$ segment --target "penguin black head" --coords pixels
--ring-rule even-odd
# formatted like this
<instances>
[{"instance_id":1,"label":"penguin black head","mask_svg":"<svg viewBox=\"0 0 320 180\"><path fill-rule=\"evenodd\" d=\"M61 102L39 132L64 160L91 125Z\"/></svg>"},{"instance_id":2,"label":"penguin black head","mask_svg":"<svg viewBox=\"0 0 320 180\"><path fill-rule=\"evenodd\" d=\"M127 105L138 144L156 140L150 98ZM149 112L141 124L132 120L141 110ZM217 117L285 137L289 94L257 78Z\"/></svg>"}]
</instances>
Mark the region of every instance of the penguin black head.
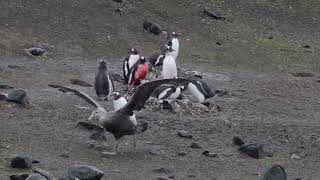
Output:
<instances>
[{"instance_id":1,"label":"penguin black head","mask_svg":"<svg viewBox=\"0 0 320 180\"><path fill-rule=\"evenodd\" d=\"M147 59L143 56L140 57L140 62L143 63L147 62Z\"/></svg>"},{"instance_id":2,"label":"penguin black head","mask_svg":"<svg viewBox=\"0 0 320 180\"><path fill-rule=\"evenodd\" d=\"M138 51L134 48L132 48L129 52L129 54L137 55L138 53Z\"/></svg>"},{"instance_id":3,"label":"penguin black head","mask_svg":"<svg viewBox=\"0 0 320 180\"><path fill-rule=\"evenodd\" d=\"M179 86L179 87L181 91L181 92L185 90L186 90L186 86Z\"/></svg>"},{"instance_id":4,"label":"penguin black head","mask_svg":"<svg viewBox=\"0 0 320 180\"><path fill-rule=\"evenodd\" d=\"M172 37L176 38L182 34L176 32L172 32L172 35L171 33Z\"/></svg>"},{"instance_id":5,"label":"penguin black head","mask_svg":"<svg viewBox=\"0 0 320 180\"><path fill-rule=\"evenodd\" d=\"M170 52L174 51L172 48L172 46L166 46L166 52Z\"/></svg>"},{"instance_id":6,"label":"penguin black head","mask_svg":"<svg viewBox=\"0 0 320 180\"><path fill-rule=\"evenodd\" d=\"M116 91L115 91L111 94L110 99L113 100L117 100L121 98L122 97L120 93Z\"/></svg>"},{"instance_id":7,"label":"penguin black head","mask_svg":"<svg viewBox=\"0 0 320 180\"><path fill-rule=\"evenodd\" d=\"M107 66L106 62L102 59L100 60L99 61L99 68L107 68Z\"/></svg>"}]
</instances>

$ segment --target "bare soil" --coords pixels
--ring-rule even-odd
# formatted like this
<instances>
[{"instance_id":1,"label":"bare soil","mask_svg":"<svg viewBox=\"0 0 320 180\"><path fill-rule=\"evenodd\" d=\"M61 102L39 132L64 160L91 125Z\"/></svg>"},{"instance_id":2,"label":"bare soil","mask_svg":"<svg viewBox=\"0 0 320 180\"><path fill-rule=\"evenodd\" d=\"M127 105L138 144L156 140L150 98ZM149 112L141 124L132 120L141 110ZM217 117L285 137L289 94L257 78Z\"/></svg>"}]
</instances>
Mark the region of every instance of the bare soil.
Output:
<instances>
[{"instance_id":1,"label":"bare soil","mask_svg":"<svg viewBox=\"0 0 320 180\"><path fill-rule=\"evenodd\" d=\"M264 172L274 164L281 164L285 169L289 179L299 178L316 180L320 179L320 93L319 73L320 25L320 5L317 0L286 1L262 0L229 1L215 0L207 1L203 0L195 1L188 0L166 1L147 0L127 1L124 5L123 17L113 11L119 6L112 1L88 0L72 0L63 2L55 0L31 0L27 1L12 0L0 2L0 83L27 90L32 105L25 107L0 101L0 179L8 179L9 175L27 171L21 171L9 168L4 159L18 154L30 156L41 161L36 166L44 169L59 177L64 175L68 167L77 164L94 165L105 172L104 179L155 179L160 176L169 176L174 175L175 179L232 180L251 180L261 179ZM149 122L149 129L138 137L138 147L136 151L132 147L132 137L126 137L121 140L119 155L112 157L102 157L100 151L89 147L91 143L112 148L113 140L110 136L106 142L95 142L89 139L90 132L75 127L78 121L86 120L92 110L91 106L75 96L61 93L48 87L49 82L71 86L69 79L76 78L92 83L99 58L106 58L112 71L120 74L122 61L131 47L138 47L145 56L159 48L166 38L166 34L156 36L142 31L142 22L145 18L162 25L164 32L177 31L182 33L181 42L181 52L178 58L178 66L186 70L204 72L204 78L212 89L220 89L228 91L229 95L211 98L211 102L221 107L222 112L190 113L186 111L175 114L168 112L159 112L146 109L137 113L138 118ZM233 135L241 136L246 142L261 143L274 151L274 156L261 159L254 159L239 153L232 143ZM31 57L26 55L22 49L31 47L34 43L48 47L48 53L41 57ZM212 20L201 13L204 6L213 7L219 13L226 17L226 21ZM178 130L187 130L193 135L193 139L185 139L177 136ZM306 72L313 73L314 77L294 77L292 72ZM73 86L91 95L95 97L93 89L87 87ZM172 171L167 174L156 173L152 170L163 167ZM200 154L205 150L216 153L218 157L207 157ZM160 148L160 155L149 154L149 148ZM202 149L193 149L189 147L192 142L200 144ZM110 102L104 102L105 109L112 110ZM290 159L291 154L299 155L301 159ZM178 152L185 152L186 156L178 156ZM116 83L118 89L122 84Z\"/></svg>"}]
</instances>

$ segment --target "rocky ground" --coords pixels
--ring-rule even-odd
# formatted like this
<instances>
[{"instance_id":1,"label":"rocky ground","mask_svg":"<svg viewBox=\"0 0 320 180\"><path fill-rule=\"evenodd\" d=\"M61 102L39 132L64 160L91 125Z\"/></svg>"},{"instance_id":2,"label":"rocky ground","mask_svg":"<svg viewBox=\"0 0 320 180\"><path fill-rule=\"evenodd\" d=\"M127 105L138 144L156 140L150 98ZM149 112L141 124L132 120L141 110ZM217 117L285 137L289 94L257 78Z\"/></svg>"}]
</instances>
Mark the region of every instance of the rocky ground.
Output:
<instances>
[{"instance_id":1,"label":"rocky ground","mask_svg":"<svg viewBox=\"0 0 320 180\"><path fill-rule=\"evenodd\" d=\"M11 103L0 101L0 179L8 179L8 175L31 171L9 168L5 158L17 155L26 155L41 161L34 166L47 170L57 177L61 177L66 173L66 169L76 164L92 165L102 170L105 174L104 179L156 179L162 176L173 176L177 179L187 179L250 180L262 179L264 172L274 164L280 164L286 169L288 179L298 178L315 180L320 179L319 167L320 129L319 59L320 39L320 5L317 0L285 1L262 0L244 1L229 0L195 1L188 0L164 1L149 0L127 1L122 8L124 13L121 17L115 10L119 6L112 1L85 0L60 2L55 0L36 0L24 1L0 1L0 83L27 90L31 104L25 107ZM114 140L110 137L104 142L90 140L89 136L92 132L76 127L77 122L86 120L92 109L87 103L73 95L63 94L46 86L50 83L69 85L94 96L93 88L71 85L69 79L74 78L92 83L99 58L107 59L112 72L121 73L121 62L130 47L138 47L147 56L165 42L166 34L157 36L142 31L142 22L145 18L157 23L167 32L174 31L182 32L181 51L177 64L184 72L191 71L203 72L204 79L212 88L228 91L227 95L211 98L210 102L220 107L222 111L202 112L183 110L177 113L153 110L149 108L137 113L138 118L149 122L149 129L138 137L138 147L135 152L132 147L132 137L122 138L120 146L120 154L113 157L103 157L98 147L111 148ZM273 152L273 156L260 159L255 159L240 153L232 142L233 136L238 136L249 143L260 143ZM40 44L48 49L46 54L40 57L27 56L23 49ZM205 6L214 8L218 13L226 17L226 21L214 20L201 13ZM182 129L193 135L191 139L179 137L177 134ZM295 77L297 72L307 72L312 77ZM208 150L216 155L213 157L203 156L202 152ZM190 148L192 142L199 144L202 148ZM112 109L110 101L103 104L108 110ZM9 92L9 89L1 89L0 92ZM159 172L158 168L166 168Z\"/></svg>"}]
</instances>

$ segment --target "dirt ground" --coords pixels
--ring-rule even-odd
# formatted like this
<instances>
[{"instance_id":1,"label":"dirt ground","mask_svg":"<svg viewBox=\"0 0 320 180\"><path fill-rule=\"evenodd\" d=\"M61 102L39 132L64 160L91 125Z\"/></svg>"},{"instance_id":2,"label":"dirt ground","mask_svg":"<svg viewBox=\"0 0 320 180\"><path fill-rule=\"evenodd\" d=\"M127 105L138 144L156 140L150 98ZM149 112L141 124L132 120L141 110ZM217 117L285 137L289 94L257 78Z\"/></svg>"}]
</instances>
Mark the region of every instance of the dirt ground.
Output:
<instances>
[{"instance_id":1,"label":"dirt ground","mask_svg":"<svg viewBox=\"0 0 320 180\"><path fill-rule=\"evenodd\" d=\"M12 0L0 2L0 83L6 84L27 90L32 105L26 108L10 103L0 102L0 179L8 179L9 175L27 171L21 171L9 168L4 159L16 155L27 155L39 160L40 164L34 165L52 173L57 177L62 177L66 172L67 168L75 164L93 165L105 172L103 179L147 179L156 179L161 176L173 176L177 179L230 180L254 180L261 179L265 171L274 164L281 164L285 169L289 179L298 178L316 180L320 179L320 93L319 73L320 63L320 3L316 0L287 1L261 0L227 0L195 1L187 0L165 1L149 0L126 1L123 8L125 14L121 16L113 11L119 6L112 1L90 0L72 0L63 2L55 0L31 0L27 1ZM181 113L158 112L147 109L137 113L138 118L149 122L149 129L138 137L138 147L135 152L132 147L132 137L126 137L121 140L119 155L112 157L102 157L100 151L89 147L91 143L111 147L114 141L110 136L106 142L93 142L89 138L90 132L75 127L78 121L86 120L92 110L92 106L75 96L61 93L48 87L49 83L53 83L72 86L68 79L77 78L92 83L99 58L107 59L111 71L121 73L122 60L131 47L138 47L145 56L158 49L165 40L166 35L156 36L142 31L142 23L143 19L149 19L161 25L164 31L177 31L182 33L180 54L178 58L178 66L186 70L204 72L204 78L212 89L220 89L228 91L229 95L211 98L209 101L221 107L222 111L211 113L189 113L185 111ZM232 143L233 135L241 136L246 142L258 142L273 150L274 156L261 159L254 159L239 153ZM47 56L42 57L32 57L25 55L23 50L34 44L42 44L49 48ZM226 21L212 20L201 13L204 6L212 7L226 17ZM177 136L178 130L187 130L193 135L193 139L185 139ZM293 76L291 72L311 72L315 76L302 78ZM217 153L218 157L207 157L200 154L205 150ZM95 96L92 88L73 86L91 95ZM148 152L150 148L160 149L160 154L154 156ZM169 169L169 173L157 173L152 170L160 168ZM200 144L202 149L193 149L189 147L192 142ZM112 109L110 101L103 104L108 110ZM290 159L292 154L298 155L300 159ZM186 156L178 156L178 152L185 152Z\"/></svg>"}]
</instances>

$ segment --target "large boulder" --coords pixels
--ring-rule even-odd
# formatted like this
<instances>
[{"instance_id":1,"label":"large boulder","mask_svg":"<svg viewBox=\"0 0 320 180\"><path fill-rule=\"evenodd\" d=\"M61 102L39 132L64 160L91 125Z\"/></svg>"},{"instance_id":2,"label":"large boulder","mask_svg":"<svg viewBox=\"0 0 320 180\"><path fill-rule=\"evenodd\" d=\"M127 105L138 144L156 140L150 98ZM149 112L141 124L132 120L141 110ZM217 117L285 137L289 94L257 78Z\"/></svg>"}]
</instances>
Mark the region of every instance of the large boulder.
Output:
<instances>
[{"instance_id":1,"label":"large boulder","mask_svg":"<svg viewBox=\"0 0 320 180\"><path fill-rule=\"evenodd\" d=\"M100 170L95 167L91 166L83 165L76 165L76 166L69 168L68 172L68 176L75 177L79 179L80 180L100 180L104 175L104 173Z\"/></svg>"}]
</instances>

